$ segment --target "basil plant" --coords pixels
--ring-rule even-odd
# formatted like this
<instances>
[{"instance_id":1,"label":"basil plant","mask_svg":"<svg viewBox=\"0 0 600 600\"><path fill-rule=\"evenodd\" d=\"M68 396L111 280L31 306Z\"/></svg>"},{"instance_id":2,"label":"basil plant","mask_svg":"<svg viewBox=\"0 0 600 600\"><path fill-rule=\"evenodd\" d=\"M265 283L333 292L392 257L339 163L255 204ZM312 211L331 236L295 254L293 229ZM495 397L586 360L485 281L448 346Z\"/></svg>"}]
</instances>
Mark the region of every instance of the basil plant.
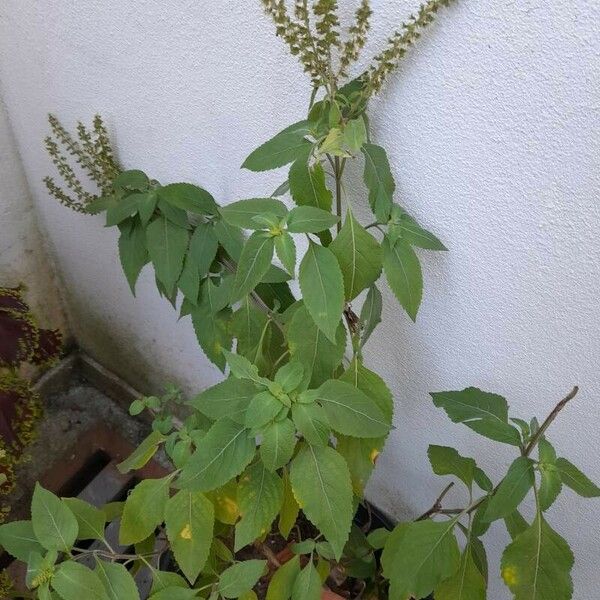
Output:
<instances>
[{"instance_id":1,"label":"basil plant","mask_svg":"<svg viewBox=\"0 0 600 600\"><path fill-rule=\"evenodd\" d=\"M472 460L447 447L431 446L428 454L435 473L455 476L465 485L469 504L460 509L445 509L440 502L414 522L399 524L392 532L360 526L353 521L367 482L392 427L394 398L363 352L382 317L382 286L390 287L401 309L414 321L422 299L423 275L417 251L445 251L442 241L420 225L399 202L386 150L370 136L368 102L447 0L430 0L389 38L388 44L360 75L347 76L366 40L371 12L368 0L361 1L347 35L342 35L335 0L296 1L290 8L281 0L261 0L281 36L313 82L307 113L251 152L241 167L256 172L279 169L284 180L273 193L219 204L207 190L187 182L160 182L141 170L121 170L99 116L90 130L81 123L73 136L52 116L46 147L68 189L47 178L48 191L65 205L86 214L103 215L106 225L119 230L118 250L123 270L133 293L142 268L153 268L158 291L192 323L203 352L227 377L187 401L175 390L134 401L131 414L149 411L154 417L152 432L120 467L123 472L139 469L161 450L173 464L165 478L140 480L124 501L97 508L75 498L60 498L38 486L34 492L30 519L1 526L0 542L9 553L27 563L27 583L32 598L133 600L140 597L133 577L142 569L152 573L151 599L220 598L318 600L324 584L351 597L406 599L435 593L436 600L485 599L488 566L480 537L494 520L505 519L514 538L502 560L502 576L516 599L561 600L571 598L571 551L543 517L563 483L585 496L597 496L600 490L566 460L558 457L544 435L547 427L510 419L503 398L474 389L432 395L435 404L479 434L515 447L521 452L498 487ZM366 206L355 212L345 195L344 176L351 161L360 164L365 185L354 193ZM534 521L528 524L516 509L531 488L539 503ZM87 192L70 160L98 186L98 194ZM110 541L105 534L106 524L118 520L118 540ZM275 539L286 550L276 553L266 541ZM455 534L458 530L466 535L461 551ZM372 213L365 223L356 214Z\"/></svg>"}]
</instances>

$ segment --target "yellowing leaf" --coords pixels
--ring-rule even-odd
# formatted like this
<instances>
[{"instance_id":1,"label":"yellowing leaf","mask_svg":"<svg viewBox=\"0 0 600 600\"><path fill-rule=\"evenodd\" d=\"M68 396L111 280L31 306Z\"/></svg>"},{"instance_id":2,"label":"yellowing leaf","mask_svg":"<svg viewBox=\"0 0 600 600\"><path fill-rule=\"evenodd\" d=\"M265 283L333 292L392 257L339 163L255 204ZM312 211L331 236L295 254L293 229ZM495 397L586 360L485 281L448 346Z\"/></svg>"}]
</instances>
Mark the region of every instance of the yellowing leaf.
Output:
<instances>
[{"instance_id":1,"label":"yellowing leaf","mask_svg":"<svg viewBox=\"0 0 600 600\"><path fill-rule=\"evenodd\" d=\"M270 530L271 525L280 510L283 500L283 483L278 475L266 469L260 461L248 468L238 484L238 500L242 519L236 524L235 535L235 551L237 551Z\"/></svg>"},{"instance_id":2,"label":"yellowing leaf","mask_svg":"<svg viewBox=\"0 0 600 600\"><path fill-rule=\"evenodd\" d=\"M167 535L176 560L182 571L190 582L193 583L206 563L209 553L213 535L214 511L212 503L201 493L182 490L168 500L165 510L165 518Z\"/></svg>"},{"instance_id":3,"label":"yellowing leaf","mask_svg":"<svg viewBox=\"0 0 600 600\"><path fill-rule=\"evenodd\" d=\"M549 526L540 513L531 526L518 536L514 540L504 551L501 562L501 574L504 581L514 595L514 600L571 600L573 588L570 573L573 563L573 555L566 541Z\"/></svg>"}]
</instances>

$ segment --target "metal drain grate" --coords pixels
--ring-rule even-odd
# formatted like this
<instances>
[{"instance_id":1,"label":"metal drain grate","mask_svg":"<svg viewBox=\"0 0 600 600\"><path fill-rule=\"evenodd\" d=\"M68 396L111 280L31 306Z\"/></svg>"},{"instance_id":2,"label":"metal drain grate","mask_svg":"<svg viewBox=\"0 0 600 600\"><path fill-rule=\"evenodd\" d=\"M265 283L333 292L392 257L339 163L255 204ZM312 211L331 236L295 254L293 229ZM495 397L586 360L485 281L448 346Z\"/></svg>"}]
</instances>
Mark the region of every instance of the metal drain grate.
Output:
<instances>
[{"instance_id":1,"label":"metal drain grate","mask_svg":"<svg viewBox=\"0 0 600 600\"><path fill-rule=\"evenodd\" d=\"M82 434L76 444L45 473L40 482L45 488L62 497L77 497L98 507L110 502L125 500L130 489L142 478L160 478L166 475L167 471L155 461L151 461L142 469L133 473L121 474L115 466L129 455L135 448L122 437L102 424L98 425ZM25 566L4 552L0 557L0 569L6 569L20 591L25 591ZM126 553L133 549L118 545L118 525L114 522L108 525L105 532L108 542L119 552ZM147 597L151 584L150 574L145 570L135 578L142 598ZM30 518L27 507L19 506L13 518ZM100 542L90 541L87 547L94 548ZM91 562L88 566L94 567Z\"/></svg>"}]
</instances>

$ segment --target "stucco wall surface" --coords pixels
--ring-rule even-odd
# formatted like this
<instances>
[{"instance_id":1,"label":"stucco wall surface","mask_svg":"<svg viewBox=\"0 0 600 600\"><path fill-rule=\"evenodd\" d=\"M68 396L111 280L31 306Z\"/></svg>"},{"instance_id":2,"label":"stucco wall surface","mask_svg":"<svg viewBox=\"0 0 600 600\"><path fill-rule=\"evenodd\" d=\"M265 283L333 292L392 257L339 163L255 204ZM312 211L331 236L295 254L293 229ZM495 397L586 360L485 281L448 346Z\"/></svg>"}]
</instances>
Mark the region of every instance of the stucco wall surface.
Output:
<instances>
[{"instance_id":1,"label":"stucco wall surface","mask_svg":"<svg viewBox=\"0 0 600 600\"><path fill-rule=\"evenodd\" d=\"M506 395L516 416L544 416L576 382L583 390L552 429L551 436L559 451L599 480L600 246L597 241L600 224L600 33L600 5L594 0L461 0L441 15L371 107L373 137L387 148L398 185L397 199L450 247L449 254L423 254L426 294L416 325L411 323L386 292L384 324L368 347L365 360L388 381L396 397L395 427L368 492L377 504L399 518L413 516L429 507L445 483L431 474L425 452L429 443L453 445L464 454L473 455L496 477L512 458L510 448L498 447L450 421L432 405L427 392L473 385ZM0 78L29 183L69 293L69 309L80 343L100 360L138 384L153 387L169 378L194 391L218 381L219 373L200 354L189 322L177 322L175 312L157 296L150 272L144 272L133 300L118 264L115 232L102 228L101 218L76 215L48 198L40 179L51 167L42 147L47 111L54 112L69 126L100 111L110 126L124 166L142 168L164 183L186 179L207 187L220 202L266 194L282 181L282 173L253 174L238 168L249 151L283 127L304 115L309 91L306 77L278 40L257 1L115 0L5 0L0 11ZM575 600L598 598L598 573L600 502L586 502L567 491L549 513L549 519L576 549ZM409 0L373 0L376 16L365 58L378 51L387 32L415 7ZM490 599L501 600L510 596L499 580L498 556L508 537L499 523L486 535L492 568ZM358 169L351 173L350 198L359 216L367 219ZM352 14L354 2L341 2L343 13Z\"/></svg>"},{"instance_id":2,"label":"stucco wall surface","mask_svg":"<svg viewBox=\"0 0 600 600\"><path fill-rule=\"evenodd\" d=\"M5 107L0 96L0 286L13 287L26 285L25 296L38 320L39 325L54 328L60 328L63 333L68 334L66 319L61 306L59 289L52 262L49 257L46 244L38 226L37 215L28 190L27 183Z\"/></svg>"}]
</instances>

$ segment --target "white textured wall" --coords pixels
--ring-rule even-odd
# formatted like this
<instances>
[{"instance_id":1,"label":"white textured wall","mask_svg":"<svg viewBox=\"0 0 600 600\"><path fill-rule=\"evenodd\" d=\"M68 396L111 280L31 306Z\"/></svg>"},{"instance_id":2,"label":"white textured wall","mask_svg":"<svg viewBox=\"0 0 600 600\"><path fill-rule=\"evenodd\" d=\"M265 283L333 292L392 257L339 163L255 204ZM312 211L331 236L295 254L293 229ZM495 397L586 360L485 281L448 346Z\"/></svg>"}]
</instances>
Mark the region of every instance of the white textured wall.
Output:
<instances>
[{"instance_id":1,"label":"white textured wall","mask_svg":"<svg viewBox=\"0 0 600 600\"><path fill-rule=\"evenodd\" d=\"M596 0L462 0L444 13L371 108L374 137L388 149L398 184L398 199L452 249L448 254L423 254L427 293L416 325L411 324L388 294L385 303L385 325L370 345L366 360L392 385L397 401L396 428L383 455L369 493L378 505L400 517L414 515L430 505L443 485L430 474L425 452L429 442L455 445L463 452L481 456L481 464L497 475L511 453L450 422L431 406L427 391L477 385L506 395L518 416L543 415L577 382L582 393L551 431L558 449L599 480L600 257L599 151L600 9ZM117 0L5 0L0 11L0 78L35 199L69 291L70 308L82 346L129 378L154 385L169 377L194 390L216 381L219 373L202 358L192 331L156 294L149 272L142 277L137 300L132 298L118 265L115 232L101 228L101 218L75 215L48 198L40 182L51 166L42 148L46 111L53 111L68 125L99 110L111 126L123 165L142 168L163 181L191 180L207 187L221 202L265 193L281 182L281 174L253 174L237 168L249 151L285 125L304 116L308 85L294 59L289 58L255 0L199 1ZM576 549L576 600L597 598L600 581L598 571L600 503L584 501L567 491L548 516ZM372 0L378 13L367 55L377 49L385 33L415 5L407 0ZM509 598L498 577L498 553L507 536L498 523L486 537L492 549L492 600ZM354 204L365 201L357 192Z\"/></svg>"},{"instance_id":2,"label":"white textured wall","mask_svg":"<svg viewBox=\"0 0 600 600\"><path fill-rule=\"evenodd\" d=\"M39 230L35 210L31 200L22 166L3 102L0 96L0 286L16 287L22 284L26 286L26 298L35 314L40 326L59 328L68 334L64 315L60 303L59 287L56 281L52 262L48 256L44 241Z\"/></svg>"}]
</instances>

